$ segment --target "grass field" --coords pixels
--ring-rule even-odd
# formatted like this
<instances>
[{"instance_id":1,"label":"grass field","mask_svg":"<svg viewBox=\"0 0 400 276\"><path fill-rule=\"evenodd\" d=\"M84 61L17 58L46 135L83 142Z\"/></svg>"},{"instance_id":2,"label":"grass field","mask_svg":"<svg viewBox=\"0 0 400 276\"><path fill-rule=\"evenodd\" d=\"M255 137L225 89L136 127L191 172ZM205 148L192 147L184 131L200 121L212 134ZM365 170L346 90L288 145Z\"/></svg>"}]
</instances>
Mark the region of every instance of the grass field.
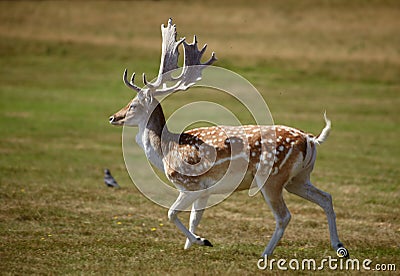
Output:
<instances>
[{"instance_id":1,"label":"grass field","mask_svg":"<svg viewBox=\"0 0 400 276\"><path fill-rule=\"evenodd\" d=\"M134 2L55 2L0 1L0 270L3 275L20 274L258 274L257 261L274 230L274 218L260 196L251 199L246 193L238 193L205 213L198 232L214 244L213 248L193 247L187 251L183 251L184 237L167 219L167 210L154 204L141 195L131 181L125 168L121 146L121 129L108 125L108 116L119 109L133 96L121 81L123 68L154 76L158 70L160 46L160 24L173 17L180 36L198 35L200 43L207 42L219 59L216 65L233 70L252 82L267 101L276 123L294 126L315 133L323 127L322 113L326 109L334 125L329 139L320 149L312 180L317 186L333 195L340 237L353 258L373 260L373 264L395 264L400 270L400 162L399 131L400 81L400 6L398 1L253 1L183 2L150 1ZM275 252L274 258L322 258L336 255L331 248L325 215L317 206L289 194L284 194L293 218ZM182 104L212 96L189 93L172 96L164 105L167 115ZM117 191L103 185L103 170L109 167L122 187ZM215 100L227 101L222 94L215 93ZM188 214L181 214L181 218L187 223Z\"/></svg>"}]
</instances>

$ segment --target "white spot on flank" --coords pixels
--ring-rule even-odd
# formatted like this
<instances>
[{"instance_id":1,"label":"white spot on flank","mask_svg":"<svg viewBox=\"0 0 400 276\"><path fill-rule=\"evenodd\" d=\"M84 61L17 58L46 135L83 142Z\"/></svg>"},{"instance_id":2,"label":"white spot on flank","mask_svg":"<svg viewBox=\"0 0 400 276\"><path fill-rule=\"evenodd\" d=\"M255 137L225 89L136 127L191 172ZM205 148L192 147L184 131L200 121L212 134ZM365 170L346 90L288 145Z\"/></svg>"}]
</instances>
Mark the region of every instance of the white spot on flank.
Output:
<instances>
[{"instance_id":1,"label":"white spot on flank","mask_svg":"<svg viewBox=\"0 0 400 276\"><path fill-rule=\"evenodd\" d=\"M282 146L279 146L278 150L279 148L279 151L283 152L282 151L284 150L284 146L280 145Z\"/></svg>"},{"instance_id":2,"label":"white spot on flank","mask_svg":"<svg viewBox=\"0 0 400 276\"><path fill-rule=\"evenodd\" d=\"M286 142L289 143L290 142L290 138L286 138Z\"/></svg>"},{"instance_id":3,"label":"white spot on flank","mask_svg":"<svg viewBox=\"0 0 400 276\"><path fill-rule=\"evenodd\" d=\"M252 157L255 157L257 155L255 154L257 153L253 152L251 153Z\"/></svg>"}]
</instances>

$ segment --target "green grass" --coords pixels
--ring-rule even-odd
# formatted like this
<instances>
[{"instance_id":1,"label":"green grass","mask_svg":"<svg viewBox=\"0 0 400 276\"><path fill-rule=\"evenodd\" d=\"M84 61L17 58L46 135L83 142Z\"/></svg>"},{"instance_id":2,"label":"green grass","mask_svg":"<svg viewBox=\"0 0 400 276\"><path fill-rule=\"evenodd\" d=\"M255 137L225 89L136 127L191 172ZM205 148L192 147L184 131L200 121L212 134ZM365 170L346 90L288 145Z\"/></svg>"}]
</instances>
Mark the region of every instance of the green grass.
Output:
<instances>
[{"instance_id":1,"label":"green grass","mask_svg":"<svg viewBox=\"0 0 400 276\"><path fill-rule=\"evenodd\" d=\"M254 2L185 3L151 2L19 2L0 2L0 241L0 270L5 274L252 274L259 272L255 263L275 228L272 214L260 196L249 198L246 193L238 193L219 205L206 211L198 232L215 244L213 248L194 247L187 251L183 250L184 237L167 219L167 210L150 202L133 185L125 168L121 146L121 128L110 127L107 117L119 109L133 96L121 81L123 68L154 76L158 68L160 43L159 25L172 16L178 28L178 35L187 37L196 32L201 43L206 41L219 59L217 65L237 72L253 83L267 101L276 123L290 125L315 133L323 127L322 113L326 110L333 123L333 130L327 143L320 147L312 182L333 195L340 237L355 259L369 258L375 263L395 263L399 269L400 244L399 139L400 72L399 23L400 5L395 1L288 1L272 3ZM286 200L293 218L275 253L274 258L320 258L336 255L330 248L325 216L317 206L285 193ZM201 95L189 92L175 95L165 102L164 109L169 115L179 106L194 101L211 99L224 103L240 115L240 105L225 96L208 92ZM109 167L123 188L119 190L108 189L102 182L102 169ZM182 221L187 222L188 214L181 214Z\"/></svg>"}]
</instances>

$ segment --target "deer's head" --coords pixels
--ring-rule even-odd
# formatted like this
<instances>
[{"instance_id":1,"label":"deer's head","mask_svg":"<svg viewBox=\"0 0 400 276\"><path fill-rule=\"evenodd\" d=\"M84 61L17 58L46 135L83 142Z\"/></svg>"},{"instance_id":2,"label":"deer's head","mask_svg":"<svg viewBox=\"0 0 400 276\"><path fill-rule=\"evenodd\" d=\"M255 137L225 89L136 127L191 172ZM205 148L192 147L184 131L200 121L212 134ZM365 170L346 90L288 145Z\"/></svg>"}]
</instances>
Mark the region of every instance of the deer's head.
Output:
<instances>
[{"instance_id":1,"label":"deer's head","mask_svg":"<svg viewBox=\"0 0 400 276\"><path fill-rule=\"evenodd\" d=\"M144 87L140 88L134 84L135 73L133 73L130 82L127 78L127 70L124 71L123 80L126 85L137 93L137 96L132 100L123 108L109 118L109 122L114 125L123 125L136 126L146 122L153 111L159 110L159 103L155 98L156 96L168 94L187 89L196 83L201 77L202 70L207 66L212 64L216 59L213 51L210 59L204 63L200 61L208 45L204 45L201 50L198 50L196 36L194 36L193 43L188 44L183 37L178 42L176 39L177 34L175 25L172 24L172 19L169 19L167 27L161 25L162 39L162 50L160 67L157 79L153 82L148 82L144 73L143 78ZM178 61L179 53L178 48L182 43L184 51L184 63L182 68L178 68ZM173 73L179 69L180 75L174 78Z\"/></svg>"},{"instance_id":2,"label":"deer's head","mask_svg":"<svg viewBox=\"0 0 400 276\"><path fill-rule=\"evenodd\" d=\"M149 117L149 115L154 108L154 103L149 102L150 99L142 99L142 97L138 95L133 99L124 107L120 110L111 116L110 115L109 121L112 125L121 126L125 125L128 126L138 126L142 122L146 122Z\"/></svg>"}]
</instances>

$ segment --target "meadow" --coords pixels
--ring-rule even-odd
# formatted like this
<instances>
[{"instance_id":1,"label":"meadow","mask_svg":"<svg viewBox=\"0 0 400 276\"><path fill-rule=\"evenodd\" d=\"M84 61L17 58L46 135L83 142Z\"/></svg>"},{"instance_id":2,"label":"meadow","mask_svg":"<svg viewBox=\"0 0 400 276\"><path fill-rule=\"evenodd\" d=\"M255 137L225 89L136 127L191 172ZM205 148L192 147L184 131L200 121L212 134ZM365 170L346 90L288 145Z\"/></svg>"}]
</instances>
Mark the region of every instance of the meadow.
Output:
<instances>
[{"instance_id":1,"label":"meadow","mask_svg":"<svg viewBox=\"0 0 400 276\"><path fill-rule=\"evenodd\" d=\"M197 34L200 43L208 43L207 55L214 50L219 60L215 65L229 69L245 77L259 90L271 110L275 123L293 126L317 134L323 126L323 113L326 109L334 127L328 141L320 147L312 179L316 186L332 194L340 237L353 258L373 260L373 264L394 264L400 270L400 149L399 145L400 67L400 4L396 1L234 1L182 1L175 2L161 1L81 1L0 1L0 270L2 275L59 274L241 274L267 273L257 269L257 261L274 230L275 224L272 214L260 195L250 198L246 192L238 193L206 212L197 232L211 241L215 247L194 247L183 251L184 237L167 219L167 210L146 199L136 188L126 171L121 146L121 129L108 124L108 117L127 103L134 96L121 79L124 68L155 77L158 70L160 50L160 25L172 17L177 25L179 37ZM285 199L293 217L273 258L314 258L318 260L336 254L330 247L326 218L320 207L285 192ZM212 97L236 109L235 104L220 93L198 93L189 91L169 98L163 106L167 115L183 104ZM110 189L103 184L103 168L110 168L122 189ZM180 214L186 224L189 214Z\"/></svg>"}]
</instances>

